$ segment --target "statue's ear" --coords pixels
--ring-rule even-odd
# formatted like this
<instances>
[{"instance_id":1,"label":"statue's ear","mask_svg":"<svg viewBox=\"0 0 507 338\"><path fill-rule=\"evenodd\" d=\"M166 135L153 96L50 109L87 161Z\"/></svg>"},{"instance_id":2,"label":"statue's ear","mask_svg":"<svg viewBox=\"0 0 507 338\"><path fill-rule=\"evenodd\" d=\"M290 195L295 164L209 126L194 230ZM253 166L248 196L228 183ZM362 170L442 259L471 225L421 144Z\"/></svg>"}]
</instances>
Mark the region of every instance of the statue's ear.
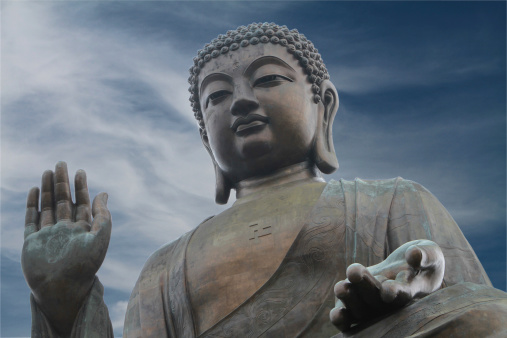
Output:
<instances>
[{"instance_id":1,"label":"statue's ear","mask_svg":"<svg viewBox=\"0 0 507 338\"><path fill-rule=\"evenodd\" d=\"M322 99L320 104L322 103L324 107L323 111L319 108L319 116L313 156L316 165L320 171L326 174L330 174L339 168L338 161L335 153L333 141L332 130L333 121L339 106L339 100L337 91L332 82L328 80L324 80L320 86L320 94Z\"/></svg>"},{"instance_id":2,"label":"statue's ear","mask_svg":"<svg viewBox=\"0 0 507 338\"><path fill-rule=\"evenodd\" d=\"M214 166L215 172L216 181L215 196L215 202L218 204L226 204L229 198L232 185L231 185L229 181L225 176L221 169L217 164L210 146L208 138L205 132L201 128L200 130L201 138L203 143L211 158Z\"/></svg>"}]
</instances>

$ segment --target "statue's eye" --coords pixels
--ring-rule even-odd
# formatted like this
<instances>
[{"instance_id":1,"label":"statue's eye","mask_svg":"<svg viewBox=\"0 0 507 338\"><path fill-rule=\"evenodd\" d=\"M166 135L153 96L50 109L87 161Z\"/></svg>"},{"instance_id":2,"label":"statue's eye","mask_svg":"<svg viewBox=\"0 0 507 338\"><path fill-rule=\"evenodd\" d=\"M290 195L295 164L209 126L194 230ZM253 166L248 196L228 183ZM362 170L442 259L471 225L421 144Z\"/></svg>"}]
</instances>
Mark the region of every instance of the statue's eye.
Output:
<instances>
[{"instance_id":1,"label":"statue's eye","mask_svg":"<svg viewBox=\"0 0 507 338\"><path fill-rule=\"evenodd\" d=\"M275 75L269 75L263 76L257 79L254 83L254 87L259 86L264 87L268 87L275 86L282 83L286 81L292 82L292 80L284 76L273 74Z\"/></svg>"},{"instance_id":2,"label":"statue's eye","mask_svg":"<svg viewBox=\"0 0 507 338\"><path fill-rule=\"evenodd\" d=\"M218 100L225 97L229 92L225 90L221 90L210 94L207 98L206 103L206 107L208 107L210 100L212 103L216 103L220 102Z\"/></svg>"}]
</instances>

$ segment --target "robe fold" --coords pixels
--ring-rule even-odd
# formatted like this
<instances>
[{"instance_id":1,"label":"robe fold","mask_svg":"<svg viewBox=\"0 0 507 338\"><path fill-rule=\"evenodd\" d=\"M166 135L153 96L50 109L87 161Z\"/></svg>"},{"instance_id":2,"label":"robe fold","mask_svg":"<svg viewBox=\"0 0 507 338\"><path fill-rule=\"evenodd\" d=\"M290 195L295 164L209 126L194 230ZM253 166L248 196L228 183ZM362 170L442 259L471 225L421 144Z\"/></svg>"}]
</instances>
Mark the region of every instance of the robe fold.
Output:
<instances>
[{"instance_id":1,"label":"robe fold","mask_svg":"<svg viewBox=\"0 0 507 338\"><path fill-rule=\"evenodd\" d=\"M432 194L415 182L397 178L386 180L365 181L358 179L354 181L330 181L308 216L305 224L277 270L269 280L247 300L200 336L205 337L291 337L295 336L320 337L330 337L338 332L329 322L329 312L334 306L333 288L335 283L346 278L345 273L347 266L355 262L368 266L380 263L394 250L408 241L419 239L431 239L441 246L446 260L445 287L462 282L469 282L491 286L489 279L472 249L450 215ZM127 312L123 337L196 337L191 304L186 287L185 266L185 250L193 233L192 231L157 251L147 262L132 293Z\"/></svg>"},{"instance_id":2,"label":"robe fold","mask_svg":"<svg viewBox=\"0 0 507 338\"><path fill-rule=\"evenodd\" d=\"M103 300L104 288L96 276L92 287L84 303L81 307L74 323L70 337L73 338L86 338L90 337L113 338L114 336L108 310ZM62 338L52 326L34 299L33 295L30 296L32 319L31 338Z\"/></svg>"},{"instance_id":3,"label":"robe fold","mask_svg":"<svg viewBox=\"0 0 507 338\"><path fill-rule=\"evenodd\" d=\"M345 273L347 266L355 262L368 266L380 263L393 251L406 242L419 239L428 239L437 243L443 251L446 263L443 287L449 287L458 283L469 282L490 288L491 284L483 268L469 244L450 215L435 197L419 184L400 178L368 181L358 179L351 181L342 180L329 182L310 212L303 227L278 268L268 281L247 300L199 336L210 337L330 337L339 333L329 321L329 312L334 306L335 300L333 289L335 283L346 278ZM197 337L187 284L185 259L187 246L195 229L155 252L146 262L129 300L124 328L124 337ZM460 306L460 298L454 303L456 308ZM78 337L88 337L84 331ZM88 298L84 306L90 307ZM210 218L203 222L214 221ZM107 324L103 328L107 332Z\"/></svg>"},{"instance_id":4,"label":"robe fold","mask_svg":"<svg viewBox=\"0 0 507 338\"><path fill-rule=\"evenodd\" d=\"M430 337L437 338L460 337L480 338L493 337L503 338L507 336L507 327L505 323L507 316L507 294L503 291L482 285L465 282L441 289L394 312L374 320L374 323L366 323L345 333L341 333L331 338L391 338L408 337L415 338Z\"/></svg>"}]
</instances>

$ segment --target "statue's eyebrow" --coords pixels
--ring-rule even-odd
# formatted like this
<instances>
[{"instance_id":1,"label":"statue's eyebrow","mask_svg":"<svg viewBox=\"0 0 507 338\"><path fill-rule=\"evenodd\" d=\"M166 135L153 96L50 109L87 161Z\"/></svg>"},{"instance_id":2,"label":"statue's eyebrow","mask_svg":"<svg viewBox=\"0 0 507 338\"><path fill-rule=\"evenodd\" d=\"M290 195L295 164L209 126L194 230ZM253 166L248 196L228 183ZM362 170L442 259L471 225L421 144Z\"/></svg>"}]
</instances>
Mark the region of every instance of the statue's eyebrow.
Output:
<instances>
[{"instance_id":1,"label":"statue's eyebrow","mask_svg":"<svg viewBox=\"0 0 507 338\"><path fill-rule=\"evenodd\" d=\"M199 95L201 98L203 90L209 82L216 80L221 80L225 81L230 82L232 81L232 77L225 73L220 72L216 73L212 73L207 75L201 82L199 90Z\"/></svg>"},{"instance_id":2,"label":"statue's eyebrow","mask_svg":"<svg viewBox=\"0 0 507 338\"><path fill-rule=\"evenodd\" d=\"M270 56L262 56L253 61L244 71L244 75L250 75L254 71L260 67L266 64L276 64L295 72L295 70L288 64L283 60L275 56L274 56L268 55Z\"/></svg>"}]
</instances>

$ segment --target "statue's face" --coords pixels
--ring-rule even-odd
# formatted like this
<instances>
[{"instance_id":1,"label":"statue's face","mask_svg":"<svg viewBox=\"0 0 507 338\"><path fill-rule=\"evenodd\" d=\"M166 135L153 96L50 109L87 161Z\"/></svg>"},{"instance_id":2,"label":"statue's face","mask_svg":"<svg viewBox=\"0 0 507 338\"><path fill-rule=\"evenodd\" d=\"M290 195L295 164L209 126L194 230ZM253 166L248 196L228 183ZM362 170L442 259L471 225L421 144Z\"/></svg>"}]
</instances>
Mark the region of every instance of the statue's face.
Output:
<instances>
[{"instance_id":1,"label":"statue's face","mask_svg":"<svg viewBox=\"0 0 507 338\"><path fill-rule=\"evenodd\" d=\"M309 157L315 136L319 110L324 110L324 105L313 103L313 95L306 75L296 59L283 47L269 43L243 47L211 60L204 66L199 75L199 87L200 103L207 132L209 145L217 164L233 183L250 177L268 174L284 167L304 161Z\"/></svg>"}]
</instances>

